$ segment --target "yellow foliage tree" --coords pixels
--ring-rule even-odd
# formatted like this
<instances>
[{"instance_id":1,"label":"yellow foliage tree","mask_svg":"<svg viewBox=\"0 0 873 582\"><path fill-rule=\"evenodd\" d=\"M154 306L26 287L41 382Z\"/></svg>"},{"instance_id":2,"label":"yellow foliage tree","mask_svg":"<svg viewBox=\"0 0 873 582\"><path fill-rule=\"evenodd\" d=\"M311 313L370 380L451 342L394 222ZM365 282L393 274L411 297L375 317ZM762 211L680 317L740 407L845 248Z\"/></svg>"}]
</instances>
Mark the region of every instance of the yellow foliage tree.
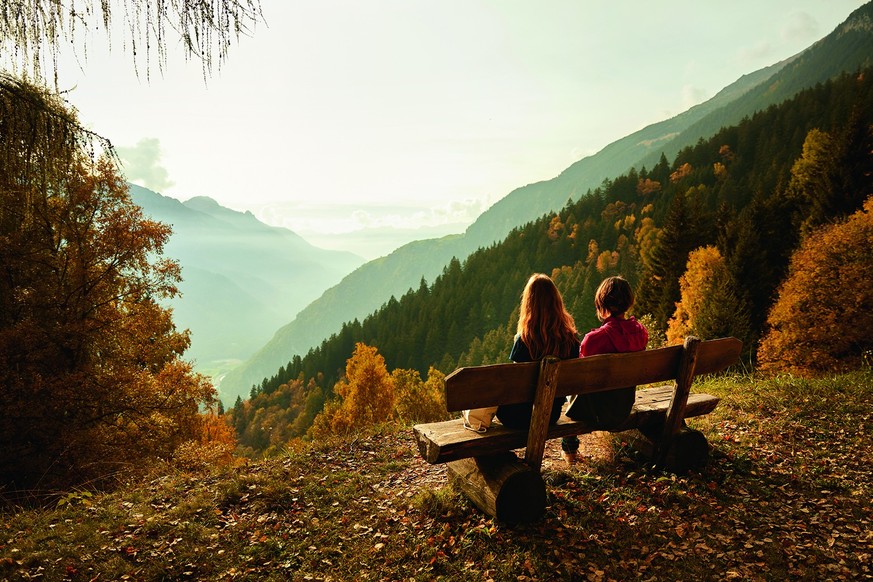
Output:
<instances>
[{"instance_id":1,"label":"yellow foliage tree","mask_svg":"<svg viewBox=\"0 0 873 582\"><path fill-rule=\"evenodd\" d=\"M548 233L549 240L555 241L559 238L565 227L564 223L561 221L560 216L557 214L553 216L550 222Z\"/></svg>"},{"instance_id":2,"label":"yellow foliage tree","mask_svg":"<svg viewBox=\"0 0 873 582\"><path fill-rule=\"evenodd\" d=\"M426 381L422 381L419 372L415 370L396 369L391 373L394 381L396 405L394 415L398 421L408 424L419 422L430 422L447 419L445 395L445 375L437 369L430 367Z\"/></svg>"},{"instance_id":3,"label":"yellow foliage tree","mask_svg":"<svg viewBox=\"0 0 873 582\"><path fill-rule=\"evenodd\" d=\"M866 200L863 208L843 222L823 227L810 234L791 258L788 276L780 287L777 300L771 309L768 319L769 331L758 349L758 360L763 369L796 373L807 375L841 370L859 365L865 353L873 349L873 280L873 195Z\"/></svg>"},{"instance_id":4,"label":"yellow foliage tree","mask_svg":"<svg viewBox=\"0 0 873 582\"><path fill-rule=\"evenodd\" d=\"M651 180L650 178L646 178L645 180L641 179L638 182L637 187L637 191L639 195L645 196L661 190L661 186L660 182Z\"/></svg>"},{"instance_id":5,"label":"yellow foliage tree","mask_svg":"<svg viewBox=\"0 0 873 582\"><path fill-rule=\"evenodd\" d=\"M596 268L599 273L604 273L611 269L615 269L618 263L619 255L617 251L610 251L606 250L598 255L596 263Z\"/></svg>"},{"instance_id":6,"label":"yellow foliage tree","mask_svg":"<svg viewBox=\"0 0 873 582\"><path fill-rule=\"evenodd\" d=\"M670 179L672 183L676 183L691 174L693 170L692 166L686 162L670 175Z\"/></svg>"},{"instance_id":7,"label":"yellow foliage tree","mask_svg":"<svg viewBox=\"0 0 873 582\"><path fill-rule=\"evenodd\" d=\"M327 433L338 435L350 434L360 428L389 420L394 409L394 380L386 367L384 359L378 352L377 348L358 342L355 347L352 357L347 360L345 375L333 388L337 399L327 405L313 424L311 434L315 437L323 436Z\"/></svg>"},{"instance_id":8,"label":"yellow foliage tree","mask_svg":"<svg viewBox=\"0 0 873 582\"><path fill-rule=\"evenodd\" d=\"M649 217L643 217L634 233L635 238L640 257L640 261L644 270L651 269L652 264L651 259L653 250L655 247L660 229L656 227L654 220Z\"/></svg>"},{"instance_id":9,"label":"yellow foliage tree","mask_svg":"<svg viewBox=\"0 0 873 582\"><path fill-rule=\"evenodd\" d=\"M724 258L715 246L707 246L696 249L689 254L686 271L680 279L681 300L676 304L676 310L668 322L666 336L668 345L681 344L687 335L695 335L704 339L711 339L724 336L733 336L746 341L748 336L748 324L745 312L732 289L731 279Z\"/></svg>"}]
</instances>

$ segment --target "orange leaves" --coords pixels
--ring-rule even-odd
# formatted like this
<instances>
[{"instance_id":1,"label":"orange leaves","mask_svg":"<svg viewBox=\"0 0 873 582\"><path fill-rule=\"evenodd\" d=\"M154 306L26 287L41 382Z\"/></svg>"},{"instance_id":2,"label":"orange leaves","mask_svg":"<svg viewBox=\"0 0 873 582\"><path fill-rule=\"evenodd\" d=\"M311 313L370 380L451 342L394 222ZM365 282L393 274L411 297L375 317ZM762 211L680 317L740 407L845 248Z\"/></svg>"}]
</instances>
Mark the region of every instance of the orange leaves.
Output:
<instances>
[{"instance_id":1,"label":"orange leaves","mask_svg":"<svg viewBox=\"0 0 873 582\"><path fill-rule=\"evenodd\" d=\"M375 347L358 342L351 358L347 360L345 376L335 385L334 390L339 399L325 404L324 409L315 420L312 429L313 436L325 436L329 434L348 434L360 427L370 425L388 420L394 408L394 382L386 367L384 359Z\"/></svg>"},{"instance_id":2,"label":"orange leaves","mask_svg":"<svg viewBox=\"0 0 873 582\"><path fill-rule=\"evenodd\" d=\"M661 183L657 181L654 181L649 178L644 179L639 179L637 186L637 193L643 196L649 195L657 192L661 191Z\"/></svg>"},{"instance_id":3,"label":"orange leaves","mask_svg":"<svg viewBox=\"0 0 873 582\"><path fill-rule=\"evenodd\" d=\"M749 332L749 327L747 311L734 292L734 285L724 259L718 249L712 245L696 249L689 254L686 271L680 278L679 283L681 300L676 304L675 312L668 322L668 328L666 334L668 344L680 344L687 335L695 335L704 339L713 339L719 337L732 336L746 342Z\"/></svg>"},{"instance_id":4,"label":"orange leaves","mask_svg":"<svg viewBox=\"0 0 873 582\"><path fill-rule=\"evenodd\" d=\"M758 357L762 366L769 369L807 373L825 372L860 363L863 352L873 347L870 330L873 325L873 282L870 275L873 269L873 197L869 197L864 207L844 222L821 228L810 235L790 259L789 276L779 289L779 297L770 312L768 320L770 330L760 345Z\"/></svg>"},{"instance_id":5,"label":"orange leaves","mask_svg":"<svg viewBox=\"0 0 873 582\"><path fill-rule=\"evenodd\" d=\"M716 276L725 276L727 272L724 259L716 247L712 246L706 246L690 252L687 265L687 269L680 279L681 300L676 306L676 311L668 323L667 335L668 345L681 344L685 337L693 333L695 328L694 318L701 310Z\"/></svg>"},{"instance_id":6,"label":"orange leaves","mask_svg":"<svg viewBox=\"0 0 873 582\"><path fill-rule=\"evenodd\" d=\"M676 183L691 174L693 169L691 165L686 162L679 167L675 172L671 173L670 177L671 183Z\"/></svg>"},{"instance_id":7,"label":"orange leaves","mask_svg":"<svg viewBox=\"0 0 873 582\"><path fill-rule=\"evenodd\" d=\"M9 274L0 281L0 383L5 389L0 396L0 441L8 444L0 454L0 481L27 487L31 479L42 479L42 486L63 486L115 474L121 467L144 469L149 459L170 458L179 444L201 438L200 406L214 401L214 387L179 358L189 344L188 332L176 330L170 311L158 302L176 294L179 266L159 256L172 229L144 217L141 209L132 203L124 181L108 157L89 163L84 155L48 177L49 183L29 182L23 193L0 178L0 235L4 242L0 256L0 271Z\"/></svg>"},{"instance_id":8,"label":"orange leaves","mask_svg":"<svg viewBox=\"0 0 873 582\"><path fill-rule=\"evenodd\" d=\"M597 270L599 273L603 273L611 269L615 269L618 263L619 257L619 253L615 251L604 251L598 255L596 265Z\"/></svg>"},{"instance_id":9,"label":"orange leaves","mask_svg":"<svg viewBox=\"0 0 873 582\"><path fill-rule=\"evenodd\" d=\"M561 222L560 216L557 214L551 219L548 231L548 237L551 241L555 241L559 238L565 227L564 223Z\"/></svg>"}]
</instances>

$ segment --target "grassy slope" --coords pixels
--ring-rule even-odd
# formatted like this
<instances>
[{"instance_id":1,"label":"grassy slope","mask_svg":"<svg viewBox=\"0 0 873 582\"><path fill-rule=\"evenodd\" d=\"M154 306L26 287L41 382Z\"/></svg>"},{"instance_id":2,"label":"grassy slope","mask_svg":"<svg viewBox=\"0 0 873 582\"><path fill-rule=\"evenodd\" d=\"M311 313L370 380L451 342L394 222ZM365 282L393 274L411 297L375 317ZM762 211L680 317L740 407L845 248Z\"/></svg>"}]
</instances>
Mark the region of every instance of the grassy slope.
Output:
<instances>
[{"instance_id":1,"label":"grassy slope","mask_svg":"<svg viewBox=\"0 0 873 582\"><path fill-rule=\"evenodd\" d=\"M870 435L873 431L873 376L867 371L819 381L727 379L706 382L696 388L719 394L724 400L713 415L695 422L714 446L712 460L702 472L679 476L653 470L613 438L609 454L565 470L558 461L557 443L551 441L545 472L549 497L546 518L536 525L511 528L486 518L445 484L444 469L427 465L417 458L409 431L388 428L351 440L291 453L284 457L203 474L173 473L117 494L69 497L70 503L53 510L26 510L0 515L0 579L176 579L544 579L828 579L873 577L873 511L869 502L873 487Z\"/></svg>"}]
</instances>

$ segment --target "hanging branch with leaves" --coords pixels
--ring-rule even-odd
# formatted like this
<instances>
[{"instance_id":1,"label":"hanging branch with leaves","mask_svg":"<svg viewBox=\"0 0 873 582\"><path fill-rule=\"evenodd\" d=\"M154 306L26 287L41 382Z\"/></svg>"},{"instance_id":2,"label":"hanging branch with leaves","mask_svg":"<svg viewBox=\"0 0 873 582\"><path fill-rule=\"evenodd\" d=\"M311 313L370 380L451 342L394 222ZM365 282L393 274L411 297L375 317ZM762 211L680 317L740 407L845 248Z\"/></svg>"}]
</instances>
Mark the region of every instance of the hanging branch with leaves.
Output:
<instances>
[{"instance_id":1,"label":"hanging branch with leaves","mask_svg":"<svg viewBox=\"0 0 873 582\"><path fill-rule=\"evenodd\" d=\"M0 5L0 50L9 57L19 73L38 79L56 79L58 57L61 46L70 45L87 57L88 36L93 30L102 28L111 41L113 20L118 12L122 13L125 45L133 55L135 68L139 69L139 59L144 57L147 78L152 65L152 56L156 57L159 71L165 69L167 58L167 46L175 33L181 42L186 58L194 57L202 62L204 77L211 75L215 66L220 67L226 59L232 40L251 33L262 18L259 0L99 0L4 0Z\"/></svg>"}]
</instances>

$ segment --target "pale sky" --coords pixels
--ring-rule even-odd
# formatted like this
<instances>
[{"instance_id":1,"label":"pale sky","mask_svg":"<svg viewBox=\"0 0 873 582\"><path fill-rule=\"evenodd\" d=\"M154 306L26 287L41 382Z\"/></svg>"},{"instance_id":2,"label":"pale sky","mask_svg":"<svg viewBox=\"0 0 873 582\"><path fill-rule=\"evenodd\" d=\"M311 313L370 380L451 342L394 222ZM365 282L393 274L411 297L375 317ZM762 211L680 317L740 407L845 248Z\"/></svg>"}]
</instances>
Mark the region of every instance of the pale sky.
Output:
<instances>
[{"instance_id":1,"label":"pale sky","mask_svg":"<svg viewBox=\"0 0 873 582\"><path fill-rule=\"evenodd\" d=\"M380 257L409 240L463 231L482 211L517 187L553 177L577 160L642 127L667 118L709 98L741 76L790 57L829 33L863 2L859 0L735 0L731 2L684 1L482 0L261 0L266 23L231 47L228 62L205 83L199 64L171 51L166 72L137 77L122 36L113 37L111 54L103 35L96 33L80 70L71 59L62 60L59 82L87 126L112 140L124 157L129 180L182 200L204 194L233 209L252 211L265 222L288 227L320 247L350 250L368 258Z\"/></svg>"}]
</instances>

